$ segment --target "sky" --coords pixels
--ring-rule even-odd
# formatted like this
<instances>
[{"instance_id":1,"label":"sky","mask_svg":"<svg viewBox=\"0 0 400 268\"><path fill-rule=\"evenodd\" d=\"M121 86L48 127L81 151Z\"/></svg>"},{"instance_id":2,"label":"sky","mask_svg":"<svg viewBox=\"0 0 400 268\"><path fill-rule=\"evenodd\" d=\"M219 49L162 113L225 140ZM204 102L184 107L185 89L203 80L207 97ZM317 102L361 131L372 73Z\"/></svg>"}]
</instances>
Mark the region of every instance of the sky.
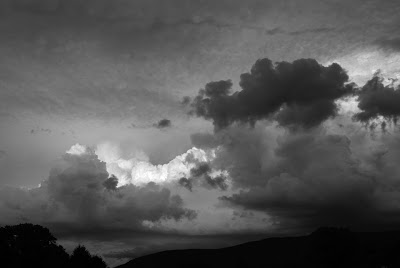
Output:
<instances>
[{"instance_id":1,"label":"sky","mask_svg":"<svg viewBox=\"0 0 400 268\"><path fill-rule=\"evenodd\" d=\"M0 0L0 224L37 223L49 227L67 249L82 242L113 265L146 253L175 248L225 246L275 235L300 234L322 225L341 225L356 229L393 229L400 222L400 143L397 118L400 114L400 95L397 80L400 76L400 4L393 0L281 0L166 0Z\"/></svg>"}]
</instances>

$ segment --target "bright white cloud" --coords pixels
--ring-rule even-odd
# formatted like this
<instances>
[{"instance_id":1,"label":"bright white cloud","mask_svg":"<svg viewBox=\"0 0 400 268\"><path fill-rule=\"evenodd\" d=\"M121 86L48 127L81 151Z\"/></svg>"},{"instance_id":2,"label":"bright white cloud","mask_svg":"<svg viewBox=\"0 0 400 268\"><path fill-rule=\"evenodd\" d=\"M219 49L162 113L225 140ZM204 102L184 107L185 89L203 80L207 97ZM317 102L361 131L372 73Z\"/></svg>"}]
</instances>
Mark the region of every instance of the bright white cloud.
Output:
<instances>
[{"instance_id":1,"label":"bright white cloud","mask_svg":"<svg viewBox=\"0 0 400 268\"><path fill-rule=\"evenodd\" d=\"M190 170L195 167L198 162L211 162L215 156L215 150L211 150L207 151L193 147L186 152L177 156L168 163L160 165L153 165L149 160L148 156L143 151L137 151L133 153L133 157L127 159L123 158L119 146L110 142L105 142L97 146L96 153L101 161L105 161L108 173L117 176L119 180L118 186L129 184L140 185L144 185L150 182L161 183L176 181L183 177L188 177L190 174Z\"/></svg>"},{"instance_id":2,"label":"bright white cloud","mask_svg":"<svg viewBox=\"0 0 400 268\"><path fill-rule=\"evenodd\" d=\"M265 213L254 211L245 211L241 209L224 206L219 199L225 195L231 195L238 192L238 189L233 189L229 173L225 170L212 168L207 174L212 178L223 176L226 180L227 189L223 190L216 187L209 187L199 178L193 182L193 189L189 190L177 182L183 177L190 178L192 169L197 167L201 163L212 164L218 154L218 148L204 150L194 147L182 154L177 156L168 163L160 165L153 165L145 154L139 150L132 153L133 157L125 159L122 155L122 151L118 144L110 142L105 142L96 146L95 154L105 164L107 172L116 176L119 181L117 187L123 188L124 186L135 185L135 187L146 187L150 181L169 190L172 196L180 196L184 208L196 212L196 217L190 217L186 219L162 218L154 220L144 220L142 224L144 228L166 232L171 231L183 233L200 235L248 231L262 231L274 229L269 218ZM75 145L67 152L84 152L87 147L80 145Z\"/></svg>"}]
</instances>

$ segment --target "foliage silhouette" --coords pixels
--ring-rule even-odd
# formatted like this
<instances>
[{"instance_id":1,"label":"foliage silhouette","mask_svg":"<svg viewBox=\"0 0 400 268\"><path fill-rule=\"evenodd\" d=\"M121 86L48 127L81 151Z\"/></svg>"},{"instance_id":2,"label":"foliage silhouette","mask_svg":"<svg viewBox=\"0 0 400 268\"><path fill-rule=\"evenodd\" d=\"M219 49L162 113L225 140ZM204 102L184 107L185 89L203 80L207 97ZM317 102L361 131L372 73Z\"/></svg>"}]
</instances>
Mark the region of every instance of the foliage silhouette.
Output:
<instances>
[{"instance_id":1,"label":"foliage silhouette","mask_svg":"<svg viewBox=\"0 0 400 268\"><path fill-rule=\"evenodd\" d=\"M102 259L100 257L96 256L92 256L87 249L83 246L79 245L79 246L75 248L70 258L70 263L71 267L78 268L89 268L106 267L106 265Z\"/></svg>"},{"instance_id":2,"label":"foliage silhouette","mask_svg":"<svg viewBox=\"0 0 400 268\"><path fill-rule=\"evenodd\" d=\"M35 267L48 268L52 267L67 268L73 267L98 268L106 268L107 266L101 258L97 256L93 256L82 246L78 246L74 251L71 257L66 253L64 248L56 243L57 240L46 227L26 223L12 226L0 227L0 266L6 268Z\"/></svg>"}]
</instances>

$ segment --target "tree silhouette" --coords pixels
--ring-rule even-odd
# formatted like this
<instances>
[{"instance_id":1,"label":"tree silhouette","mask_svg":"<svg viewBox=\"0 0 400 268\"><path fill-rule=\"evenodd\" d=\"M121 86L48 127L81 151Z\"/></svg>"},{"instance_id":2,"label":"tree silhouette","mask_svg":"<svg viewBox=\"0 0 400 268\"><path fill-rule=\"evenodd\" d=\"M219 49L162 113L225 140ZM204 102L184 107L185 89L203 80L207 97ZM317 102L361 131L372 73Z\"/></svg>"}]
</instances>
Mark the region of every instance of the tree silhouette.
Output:
<instances>
[{"instance_id":1,"label":"tree silhouette","mask_svg":"<svg viewBox=\"0 0 400 268\"><path fill-rule=\"evenodd\" d=\"M103 260L100 257L96 256L92 256L87 249L83 246L79 245L79 246L75 248L70 258L70 261L71 267L78 268L106 268L107 266Z\"/></svg>"},{"instance_id":2,"label":"tree silhouette","mask_svg":"<svg viewBox=\"0 0 400 268\"><path fill-rule=\"evenodd\" d=\"M82 246L77 247L71 257L66 253L64 248L56 243L57 239L52 235L48 229L39 225L27 224L28 223L11 226L0 227L0 267L8 268L37 267L43 268L58 267L62 268L77 267L100 268L106 268L107 266L101 258L97 256L93 256Z\"/></svg>"}]
</instances>

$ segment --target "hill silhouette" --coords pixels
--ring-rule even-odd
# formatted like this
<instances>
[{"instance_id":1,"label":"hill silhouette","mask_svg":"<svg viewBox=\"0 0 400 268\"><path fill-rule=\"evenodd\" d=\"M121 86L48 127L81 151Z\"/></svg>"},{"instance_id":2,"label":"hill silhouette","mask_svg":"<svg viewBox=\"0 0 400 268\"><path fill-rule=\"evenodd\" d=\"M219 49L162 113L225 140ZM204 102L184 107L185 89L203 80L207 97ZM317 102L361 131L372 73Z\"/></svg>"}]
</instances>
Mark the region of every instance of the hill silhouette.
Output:
<instances>
[{"instance_id":1,"label":"hill silhouette","mask_svg":"<svg viewBox=\"0 0 400 268\"><path fill-rule=\"evenodd\" d=\"M48 229L39 225L35 225L27 223L11 226L0 227L0 267L5 268L20 268L33 267L48 268L52 267L63 268L106 268L107 266L100 257L91 255L84 246L78 246L73 252L71 256L65 252L64 248L56 243L57 239L52 235Z\"/></svg>"},{"instance_id":2,"label":"hill silhouette","mask_svg":"<svg viewBox=\"0 0 400 268\"><path fill-rule=\"evenodd\" d=\"M319 229L307 236L275 238L270 238L263 240L220 249L195 249L166 251L136 258L116 268L169 267L205 267L209 268L218 267L250 267L285 268L301 267L314 268L389 268L400 267L400 232L373 232L369 233L353 232L346 229L325 227Z\"/></svg>"}]
</instances>

